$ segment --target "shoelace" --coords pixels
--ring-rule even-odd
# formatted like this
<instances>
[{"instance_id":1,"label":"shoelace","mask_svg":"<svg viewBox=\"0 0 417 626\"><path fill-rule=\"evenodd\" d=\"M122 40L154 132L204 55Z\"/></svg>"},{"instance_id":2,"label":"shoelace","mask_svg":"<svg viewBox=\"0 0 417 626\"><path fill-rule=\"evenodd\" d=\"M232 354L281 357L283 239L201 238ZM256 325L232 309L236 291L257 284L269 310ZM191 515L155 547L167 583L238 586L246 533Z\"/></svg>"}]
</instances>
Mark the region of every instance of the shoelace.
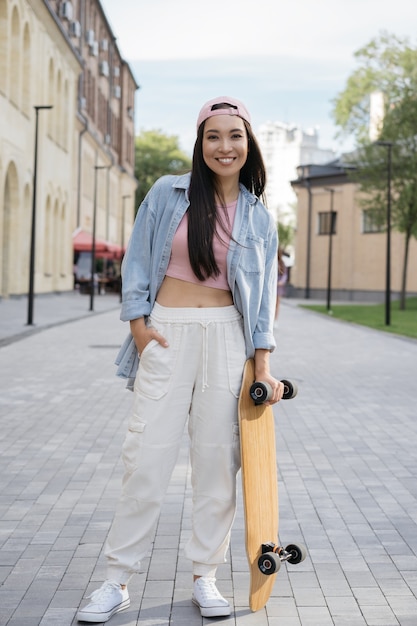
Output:
<instances>
[{"instance_id":1,"label":"shoelace","mask_svg":"<svg viewBox=\"0 0 417 626\"><path fill-rule=\"evenodd\" d=\"M220 593L215 585L215 578L208 578L204 577L204 578L199 578L197 584L202 594L204 600L208 599L208 598L212 599L214 598L219 599L223 599Z\"/></svg>"},{"instance_id":2,"label":"shoelace","mask_svg":"<svg viewBox=\"0 0 417 626\"><path fill-rule=\"evenodd\" d=\"M93 592L88 598L90 598L94 601L98 601L103 600L112 593L114 589L120 589L120 585L114 582L106 581L101 587Z\"/></svg>"}]
</instances>

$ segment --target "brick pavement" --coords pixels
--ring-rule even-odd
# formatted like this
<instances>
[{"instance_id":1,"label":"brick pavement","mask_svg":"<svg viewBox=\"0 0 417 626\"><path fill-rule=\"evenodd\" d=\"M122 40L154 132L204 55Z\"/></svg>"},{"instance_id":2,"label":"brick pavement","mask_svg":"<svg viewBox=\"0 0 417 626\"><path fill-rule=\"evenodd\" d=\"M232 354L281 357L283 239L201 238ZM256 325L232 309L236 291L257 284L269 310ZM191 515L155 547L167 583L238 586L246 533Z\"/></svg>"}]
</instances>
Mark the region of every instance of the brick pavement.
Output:
<instances>
[{"instance_id":1,"label":"brick pavement","mask_svg":"<svg viewBox=\"0 0 417 626\"><path fill-rule=\"evenodd\" d=\"M191 569L181 551L190 531L191 497L186 438L174 473L144 573L134 577L130 586L131 608L111 618L111 626L198 626L211 623L245 626L415 626L417 622L417 432L415 380L417 343L344 323L297 308L291 301L283 302L277 334L279 347L272 357L273 373L299 381L298 398L276 406L280 484L280 532L282 543L301 540L308 546L309 558L298 566L283 565L267 608L253 615L247 607L248 574L245 555L241 501L233 531L228 563L218 569L219 587L235 608L229 619L204 620L190 601ZM87 300L60 299L65 312L52 327L55 306L50 299L46 317L34 308L39 331L0 348L0 626L70 626L83 597L103 581L105 566L102 549L119 491L121 472L120 453L132 396L114 374L113 358L128 328L118 320L118 308L113 299L100 300L101 314L87 314L70 324L63 324L64 318L79 317L77 308ZM0 303L0 337L16 335L13 323L6 331L7 302Z\"/></svg>"},{"instance_id":2,"label":"brick pavement","mask_svg":"<svg viewBox=\"0 0 417 626\"><path fill-rule=\"evenodd\" d=\"M33 306L32 325L27 325L28 315L28 301L26 296L0 299L0 347L10 344L52 326L77 320L109 310L120 309L119 294L109 293L95 294L93 300L93 311L90 311L91 300L89 295L82 294L77 290L69 292L49 294L38 294L34 296Z\"/></svg>"}]
</instances>

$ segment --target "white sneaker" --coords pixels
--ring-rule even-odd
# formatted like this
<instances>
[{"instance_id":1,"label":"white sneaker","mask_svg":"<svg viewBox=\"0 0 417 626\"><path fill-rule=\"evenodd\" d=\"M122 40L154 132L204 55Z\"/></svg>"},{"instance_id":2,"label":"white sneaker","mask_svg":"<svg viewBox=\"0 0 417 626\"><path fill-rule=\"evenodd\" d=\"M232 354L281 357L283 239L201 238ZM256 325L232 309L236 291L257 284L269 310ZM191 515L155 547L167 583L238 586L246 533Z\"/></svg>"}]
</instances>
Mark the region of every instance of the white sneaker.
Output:
<instances>
[{"instance_id":1,"label":"white sneaker","mask_svg":"<svg viewBox=\"0 0 417 626\"><path fill-rule=\"evenodd\" d=\"M215 578L205 577L200 577L195 580L194 585L194 590L192 600L200 609L201 615L204 617L210 617L227 616L231 614L231 609L229 603L219 592L215 584L216 580Z\"/></svg>"},{"instance_id":2,"label":"white sneaker","mask_svg":"<svg viewBox=\"0 0 417 626\"><path fill-rule=\"evenodd\" d=\"M111 618L114 614L127 608L130 604L129 594L127 588L122 589L119 583L109 581L105 581L100 588L93 592L88 598L91 598L91 602L87 604L84 608L78 611L77 616L77 620L87 622L100 623L105 622Z\"/></svg>"}]
</instances>

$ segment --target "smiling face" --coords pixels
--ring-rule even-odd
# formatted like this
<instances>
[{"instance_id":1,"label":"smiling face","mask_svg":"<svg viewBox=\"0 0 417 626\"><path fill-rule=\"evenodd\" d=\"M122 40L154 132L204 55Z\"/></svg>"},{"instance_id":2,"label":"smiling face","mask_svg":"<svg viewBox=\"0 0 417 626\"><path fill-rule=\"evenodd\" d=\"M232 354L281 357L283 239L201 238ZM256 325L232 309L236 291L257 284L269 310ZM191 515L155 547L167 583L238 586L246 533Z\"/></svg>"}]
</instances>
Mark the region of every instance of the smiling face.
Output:
<instances>
[{"instance_id":1,"label":"smiling face","mask_svg":"<svg viewBox=\"0 0 417 626\"><path fill-rule=\"evenodd\" d=\"M248 154L248 141L246 129L243 120L239 116L226 114L224 115L216 115L206 120L203 133L202 150L204 162L218 177L236 178L238 181L240 171L246 161Z\"/></svg>"}]
</instances>

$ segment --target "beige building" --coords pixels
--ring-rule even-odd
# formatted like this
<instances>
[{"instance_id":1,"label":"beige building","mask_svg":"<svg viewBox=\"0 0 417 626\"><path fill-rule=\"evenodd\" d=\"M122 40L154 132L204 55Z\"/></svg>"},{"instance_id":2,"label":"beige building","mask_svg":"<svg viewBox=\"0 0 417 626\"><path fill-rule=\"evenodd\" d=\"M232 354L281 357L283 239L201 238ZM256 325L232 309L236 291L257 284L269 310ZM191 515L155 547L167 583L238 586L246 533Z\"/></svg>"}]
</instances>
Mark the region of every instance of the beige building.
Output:
<instances>
[{"instance_id":1,"label":"beige building","mask_svg":"<svg viewBox=\"0 0 417 626\"><path fill-rule=\"evenodd\" d=\"M73 288L74 232L84 231L91 241L94 212L96 216L95 236L106 241L116 257L129 236L133 220L136 183L134 175L134 98L137 85L128 65L121 57L113 34L98 0L0 0L0 297L28 293L33 208L36 214L36 228L34 270L34 293L69 290ZM35 156L35 132L38 138Z\"/></svg>"},{"instance_id":2,"label":"beige building","mask_svg":"<svg viewBox=\"0 0 417 626\"><path fill-rule=\"evenodd\" d=\"M331 300L371 301L376 302L384 300L386 285L386 259L387 235L385 229L378 228L368 212L363 211L358 201L359 193L358 186L348 179L346 166L340 160L323 165L299 166L298 178L291 183L297 195L297 223L295 245L295 264L291 271L292 293L300 297L326 299L328 287L329 264L331 268ZM401 289L405 244L404 235L391 230L391 293L393 298L397 297ZM409 255L407 283L407 295L416 295L417 291L417 240L411 239ZM333 222L333 231L330 236L331 213L332 209L334 213ZM329 263L330 242L331 246L331 258Z\"/></svg>"}]
</instances>

